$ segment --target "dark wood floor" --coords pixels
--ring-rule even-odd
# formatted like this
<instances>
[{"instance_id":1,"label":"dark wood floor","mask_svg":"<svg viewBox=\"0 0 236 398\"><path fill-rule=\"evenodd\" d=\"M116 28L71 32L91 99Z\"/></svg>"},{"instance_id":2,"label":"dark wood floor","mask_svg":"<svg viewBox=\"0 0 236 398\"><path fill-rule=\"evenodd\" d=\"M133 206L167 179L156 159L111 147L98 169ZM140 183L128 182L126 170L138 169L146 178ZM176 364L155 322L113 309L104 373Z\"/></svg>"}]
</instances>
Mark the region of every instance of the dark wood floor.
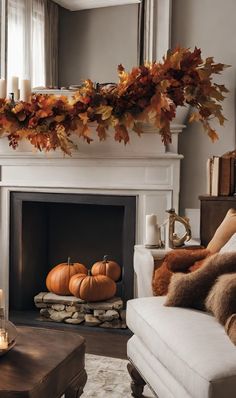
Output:
<instances>
[{"instance_id":1,"label":"dark wood floor","mask_svg":"<svg viewBox=\"0 0 236 398\"><path fill-rule=\"evenodd\" d=\"M126 346L127 342L132 335L132 333L127 329L104 329L97 327L90 327L74 325L67 325L62 323L58 323L46 321L42 321L38 315L35 311L24 312L24 316L20 310L19 312L10 313L10 320L16 325L26 325L36 327L41 327L53 329L68 330L73 332L78 333L84 337L86 341L87 353L117 358L126 359Z\"/></svg>"},{"instance_id":2,"label":"dark wood floor","mask_svg":"<svg viewBox=\"0 0 236 398\"><path fill-rule=\"evenodd\" d=\"M109 333L104 331L101 333L94 331L89 331L80 331L80 334L83 335L86 340L87 353L106 356L111 357L126 359L127 358L126 351L126 346L127 342L131 336L131 333L130 335L122 333Z\"/></svg>"}]
</instances>

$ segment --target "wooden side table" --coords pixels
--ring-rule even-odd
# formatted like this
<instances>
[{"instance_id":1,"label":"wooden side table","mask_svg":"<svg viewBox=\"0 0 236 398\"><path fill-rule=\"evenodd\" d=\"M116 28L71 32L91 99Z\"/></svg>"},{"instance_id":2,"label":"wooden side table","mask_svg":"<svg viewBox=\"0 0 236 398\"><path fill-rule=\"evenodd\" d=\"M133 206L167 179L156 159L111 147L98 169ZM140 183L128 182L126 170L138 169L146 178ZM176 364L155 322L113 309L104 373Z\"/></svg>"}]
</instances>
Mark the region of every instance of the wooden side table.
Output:
<instances>
[{"instance_id":1,"label":"wooden side table","mask_svg":"<svg viewBox=\"0 0 236 398\"><path fill-rule=\"evenodd\" d=\"M85 351L85 342L83 338L76 333L28 327L18 327L18 336L16 346L4 356L0 357L0 398L60 398L64 393L66 398L77 398L81 396L87 377L84 367Z\"/></svg>"},{"instance_id":2,"label":"wooden side table","mask_svg":"<svg viewBox=\"0 0 236 398\"><path fill-rule=\"evenodd\" d=\"M236 196L199 196L201 206L200 207L200 232L201 244L206 247L212 238L216 230L223 220L227 212L231 208L236 208Z\"/></svg>"}]
</instances>

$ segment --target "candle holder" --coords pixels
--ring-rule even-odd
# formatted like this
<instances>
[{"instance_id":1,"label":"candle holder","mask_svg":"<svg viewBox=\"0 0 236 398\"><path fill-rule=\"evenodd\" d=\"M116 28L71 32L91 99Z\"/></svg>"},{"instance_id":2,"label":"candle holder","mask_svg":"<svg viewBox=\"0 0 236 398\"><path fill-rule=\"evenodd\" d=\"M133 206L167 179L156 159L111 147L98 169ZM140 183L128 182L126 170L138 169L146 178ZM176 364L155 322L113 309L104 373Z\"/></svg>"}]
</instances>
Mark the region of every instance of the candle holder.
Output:
<instances>
[{"instance_id":1,"label":"candle holder","mask_svg":"<svg viewBox=\"0 0 236 398\"><path fill-rule=\"evenodd\" d=\"M16 343L17 334L17 330L14 324L11 322L5 319L4 309L0 307L0 356L4 355L5 354L10 350L13 348Z\"/></svg>"}]
</instances>

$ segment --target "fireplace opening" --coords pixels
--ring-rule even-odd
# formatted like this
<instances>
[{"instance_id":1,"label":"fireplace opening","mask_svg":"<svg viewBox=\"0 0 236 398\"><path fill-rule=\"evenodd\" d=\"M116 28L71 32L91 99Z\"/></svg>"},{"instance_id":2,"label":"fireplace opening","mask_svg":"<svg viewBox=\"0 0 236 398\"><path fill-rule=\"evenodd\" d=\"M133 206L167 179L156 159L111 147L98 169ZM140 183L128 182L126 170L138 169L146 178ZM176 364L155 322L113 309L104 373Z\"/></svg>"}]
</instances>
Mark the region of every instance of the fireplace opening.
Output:
<instances>
[{"instance_id":1,"label":"fireplace opening","mask_svg":"<svg viewBox=\"0 0 236 398\"><path fill-rule=\"evenodd\" d=\"M105 254L109 255L110 259L114 260L122 267L122 275L117 284L117 295L125 301L133 297L133 253L135 238L136 196L130 196L81 194L29 192L11 192L10 203L10 269L9 292L10 310L21 310L25 311L34 309L34 298L38 293L47 291L45 281L48 273L55 265L67 261L68 256L75 262L82 262L88 269L97 261L101 260Z\"/></svg>"}]
</instances>

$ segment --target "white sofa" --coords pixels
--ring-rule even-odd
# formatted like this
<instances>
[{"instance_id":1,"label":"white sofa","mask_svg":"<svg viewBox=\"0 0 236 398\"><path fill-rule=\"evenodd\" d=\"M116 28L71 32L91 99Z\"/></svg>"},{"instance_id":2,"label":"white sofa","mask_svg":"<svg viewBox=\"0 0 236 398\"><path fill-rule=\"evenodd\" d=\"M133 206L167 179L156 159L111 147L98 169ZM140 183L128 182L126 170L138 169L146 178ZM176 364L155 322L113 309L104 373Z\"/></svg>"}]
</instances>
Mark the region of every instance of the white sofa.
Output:
<instances>
[{"instance_id":1,"label":"white sofa","mask_svg":"<svg viewBox=\"0 0 236 398\"><path fill-rule=\"evenodd\" d=\"M128 326L134 334L128 342L127 352L130 362L129 371L133 380L131 386L134 397L141 397L144 385L148 384L154 394L160 398L236 398L236 348L232 343L221 325L216 321L214 317L204 312L189 309L168 307L163 306L166 297L155 297L141 297L131 300L127 304L127 322ZM145 290L150 293L151 288L150 267L153 267L150 254L146 255L149 260L147 276L148 280L143 281L143 285L150 288ZM141 286L145 273L138 270L136 262L137 285ZM233 245L229 242L221 251L228 251L236 248L235 239ZM145 252L140 249L143 257ZM141 266L146 266L145 261ZM142 291L144 296L146 291Z\"/></svg>"}]
</instances>

